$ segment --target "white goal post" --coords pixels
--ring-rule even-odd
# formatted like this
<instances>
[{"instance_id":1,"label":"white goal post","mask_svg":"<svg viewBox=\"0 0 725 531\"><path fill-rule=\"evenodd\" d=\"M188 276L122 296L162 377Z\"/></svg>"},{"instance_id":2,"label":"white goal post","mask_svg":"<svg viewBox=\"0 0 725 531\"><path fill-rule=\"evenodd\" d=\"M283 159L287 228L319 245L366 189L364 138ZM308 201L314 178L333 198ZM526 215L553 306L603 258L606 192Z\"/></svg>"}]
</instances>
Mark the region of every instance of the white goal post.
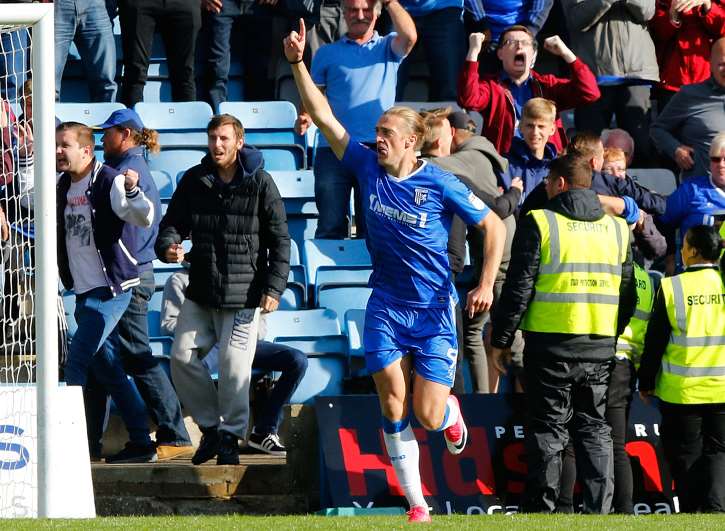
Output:
<instances>
[{"instance_id":1,"label":"white goal post","mask_svg":"<svg viewBox=\"0 0 725 531\"><path fill-rule=\"evenodd\" d=\"M56 211L54 178L55 172L55 111L54 4L25 4L2 4L0 11L0 26L26 26L32 28L31 62L33 101L34 171L35 179L34 220L36 264L34 305L37 371L36 375L37 405L37 516L48 517L63 514L63 495L58 496L57 488L62 488L62 480L53 477L54 471L61 474L58 460L64 460L62 442L54 436L54 427L57 423L58 407L58 329L57 310L58 276L56 252Z\"/></svg>"}]
</instances>

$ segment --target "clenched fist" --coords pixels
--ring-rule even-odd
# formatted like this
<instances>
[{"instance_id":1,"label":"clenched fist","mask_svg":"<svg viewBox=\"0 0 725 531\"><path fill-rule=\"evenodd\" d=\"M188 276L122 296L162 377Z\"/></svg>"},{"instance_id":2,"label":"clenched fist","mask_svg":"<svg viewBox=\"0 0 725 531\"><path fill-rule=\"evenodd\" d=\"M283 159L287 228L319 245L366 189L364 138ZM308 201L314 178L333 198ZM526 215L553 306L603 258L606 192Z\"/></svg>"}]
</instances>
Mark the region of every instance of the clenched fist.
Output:
<instances>
[{"instance_id":1,"label":"clenched fist","mask_svg":"<svg viewBox=\"0 0 725 531\"><path fill-rule=\"evenodd\" d=\"M124 178L125 176L124 184L126 191L130 191L134 189L138 184L139 178L139 174L133 169L128 168L123 172Z\"/></svg>"},{"instance_id":2,"label":"clenched fist","mask_svg":"<svg viewBox=\"0 0 725 531\"><path fill-rule=\"evenodd\" d=\"M573 63L576 59L575 55L558 35L554 35L544 40L544 48L551 53L560 57L568 63Z\"/></svg>"}]
</instances>

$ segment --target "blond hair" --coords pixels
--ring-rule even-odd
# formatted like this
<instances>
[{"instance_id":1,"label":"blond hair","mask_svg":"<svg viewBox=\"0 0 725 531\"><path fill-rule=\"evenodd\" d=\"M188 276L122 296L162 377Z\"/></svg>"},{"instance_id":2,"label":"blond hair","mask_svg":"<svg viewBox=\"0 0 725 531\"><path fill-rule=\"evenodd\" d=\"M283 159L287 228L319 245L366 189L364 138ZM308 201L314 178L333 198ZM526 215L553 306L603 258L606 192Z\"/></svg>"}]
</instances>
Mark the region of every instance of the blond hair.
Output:
<instances>
[{"instance_id":1,"label":"blond hair","mask_svg":"<svg viewBox=\"0 0 725 531\"><path fill-rule=\"evenodd\" d=\"M416 136L416 143L414 147L416 151L420 150L424 140L426 132L425 122L420 114L411 108L403 106L394 106L383 113L383 116L395 116L401 119L408 130L408 133Z\"/></svg>"},{"instance_id":2,"label":"blond hair","mask_svg":"<svg viewBox=\"0 0 725 531\"><path fill-rule=\"evenodd\" d=\"M425 127L425 131L423 143L421 148L421 152L425 153L431 150L434 144L440 137L440 133L444 123L448 121L448 117L452 111L450 107L420 111L420 114L424 122Z\"/></svg>"},{"instance_id":3,"label":"blond hair","mask_svg":"<svg viewBox=\"0 0 725 531\"><path fill-rule=\"evenodd\" d=\"M522 119L537 120L547 120L553 122L556 120L557 111L555 103L548 99L540 97L535 97L527 101L522 110Z\"/></svg>"},{"instance_id":4,"label":"blond hair","mask_svg":"<svg viewBox=\"0 0 725 531\"><path fill-rule=\"evenodd\" d=\"M158 141L159 135L157 131L152 129L143 128L142 130L132 130L131 139L135 145L143 145L149 153L154 154L160 152L160 145Z\"/></svg>"},{"instance_id":5,"label":"blond hair","mask_svg":"<svg viewBox=\"0 0 725 531\"><path fill-rule=\"evenodd\" d=\"M626 162L626 156L624 150L620 148L612 147L608 147L604 149L604 163L613 161L622 160Z\"/></svg>"}]
</instances>

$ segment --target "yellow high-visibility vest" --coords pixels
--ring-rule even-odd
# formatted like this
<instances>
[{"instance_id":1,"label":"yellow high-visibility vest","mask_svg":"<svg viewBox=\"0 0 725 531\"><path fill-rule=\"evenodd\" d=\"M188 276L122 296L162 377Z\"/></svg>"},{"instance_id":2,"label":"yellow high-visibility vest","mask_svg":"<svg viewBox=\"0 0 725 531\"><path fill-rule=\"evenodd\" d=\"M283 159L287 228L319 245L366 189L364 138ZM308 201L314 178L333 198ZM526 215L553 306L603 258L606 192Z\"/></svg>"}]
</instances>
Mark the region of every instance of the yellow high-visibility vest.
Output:
<instances>
[{"instance_id":1,"label":"yellow high-visibility vest","mask_svg":"<svg viewBox=\"0 0 725 531\"><path fill-rule=\"evenodd\" d=\"M616 333L622 265L626 259L629 240L629 230L624 220L607 215L596 221L590 222L574 220L549 210L537 210L530 212L537 224L541 234L541 248L539 269L535 285L535 293L522 320L521 329L534 332L577 334L591 334L614 337Z\"/></svg>"},{"instance_id":2,"label":"yellow high-visibility vest","mask_svg":"<svg viewBox=\"0 0 725 531\"><path fill-rule=\"evenodd\" d=\"M663 279L661 286L672 331L669 342L662 359L661 368L657 378L655 392L658 397L669 403L686 404L725 403L725 287L719 270L715 268L704 268Z\"/></svg>"},{"instance_id":3,"label":"yellow high-visibility vest","mask_svg":"<svg viewBox=\"0 0 725 531\"><path fill-rule=\"evenodd\" d=\"M617 356L625 357L631 360L635 365L639 365L639 361L643 350L645 336L648 322L651 316L651 313L654 302L654 289L652 280L646 270L645 270L635 263L634 268L637 297L637 305L633 316L622 334L618 337L616 351Z\"/></svg>"}]
</instances>

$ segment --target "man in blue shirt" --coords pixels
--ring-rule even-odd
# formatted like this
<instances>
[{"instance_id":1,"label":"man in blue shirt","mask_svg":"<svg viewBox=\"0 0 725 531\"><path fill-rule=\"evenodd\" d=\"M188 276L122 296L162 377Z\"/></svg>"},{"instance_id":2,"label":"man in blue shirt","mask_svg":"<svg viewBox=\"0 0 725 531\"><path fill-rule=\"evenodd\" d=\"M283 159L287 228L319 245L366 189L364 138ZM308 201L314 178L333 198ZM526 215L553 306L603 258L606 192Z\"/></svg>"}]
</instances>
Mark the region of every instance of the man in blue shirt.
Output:
<instances>
[{"instance_id":1,"label":"man in blue shirt","mask_svg":"<svg viewBox=\"0 0 725 531\"><path fill-rule=\"evenodd\" d=\"M396 0L386 0L381 3L371 0L344 0L344 13L349 31L340 41L320 47L312 62L312 77L316 85L324 90L334 113L355 140L372 144L375 140L375 123L382 113L394 105L398 67L416 42L416 30L412 19ZM355 184L354 176L341 165L325 139L321 137L314 164L315 193L319 216L315 238L341 239L348 236L348 212L350 192ZM378 34L374 28L384 3L391 18L395 32L383 37ZM297 132L303 135L312 122L308 113L303 111L297 120ZM364 219L357 222L357 236L365 236ZM356 193L356 212L362 211L359 193Z\"/></svg>"},{"instance_id":2,"label":"man in blue shirt","mask_svg":"<svg viewBox=\"0 0 725 531\"><path fill-rule=\"evenodd\" d=\"M454 313L456 300L447 253L448 233L453 216L457 214L469 225L477 225L485 231L485 263L480 282L468 295L466 307L471 314L487 310L493 299L492 289L501 260L506 235L503 223L455 176L416 158L426 133L422 117L410 108L394 107L383 114L376 126L376 152L354 141L333 114L329 105L314 83L301 60L305 45L304 22L300 20L300 33L292 32L285 40L284 49L303 102L343 166L354 172L366 201L364 212L368 226L368 243L373 265L370 285L373 289L366 311L364 338L367 367L375 382L383 415L384 440L399 483L411 508L408 513L410 522L430 522L427 504L423 496L418 465L419 449L410 422L411 385L415 386L412 408L420 424L427 430L443 431L448 449L456 455L463 451L467 441L467 430L456 398L450 395L457 353Z\"/></svg>"}]
</instances>

